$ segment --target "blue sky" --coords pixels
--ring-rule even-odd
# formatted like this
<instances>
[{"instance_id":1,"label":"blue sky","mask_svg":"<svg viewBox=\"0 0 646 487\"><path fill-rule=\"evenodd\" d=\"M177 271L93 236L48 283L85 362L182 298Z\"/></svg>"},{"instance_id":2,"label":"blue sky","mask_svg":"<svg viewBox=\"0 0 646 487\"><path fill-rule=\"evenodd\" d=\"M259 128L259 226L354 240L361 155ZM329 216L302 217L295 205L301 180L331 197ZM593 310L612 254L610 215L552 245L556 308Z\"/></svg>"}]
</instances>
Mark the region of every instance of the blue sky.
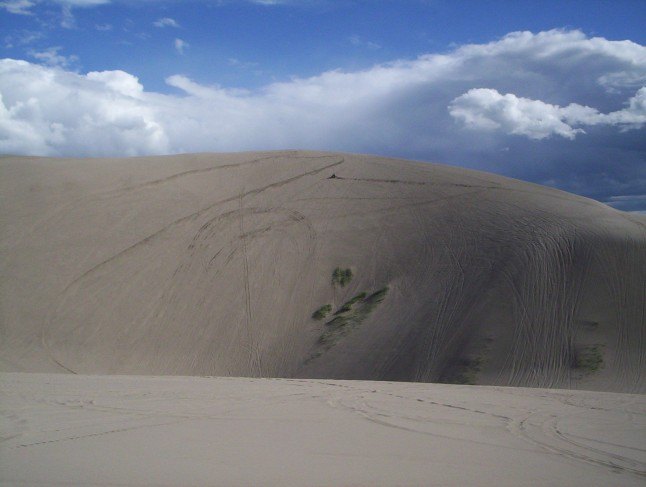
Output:
<instances>
[{"instance_id":1,"label":"blue sky","mask_svg":"<svg viewBox=\"0 0 646 487\"><path fill-rule=\"evenodd\" d=\"M496 1L386 0L382 1L120 0L0 0L1 47L0 92L0 152L60 156L136 155L180 152L296 148L364 152L440 162L500 173L586 195L627 210L646 210L646 47L646 3L642 1Z\"/></svg>"}]
</instances>

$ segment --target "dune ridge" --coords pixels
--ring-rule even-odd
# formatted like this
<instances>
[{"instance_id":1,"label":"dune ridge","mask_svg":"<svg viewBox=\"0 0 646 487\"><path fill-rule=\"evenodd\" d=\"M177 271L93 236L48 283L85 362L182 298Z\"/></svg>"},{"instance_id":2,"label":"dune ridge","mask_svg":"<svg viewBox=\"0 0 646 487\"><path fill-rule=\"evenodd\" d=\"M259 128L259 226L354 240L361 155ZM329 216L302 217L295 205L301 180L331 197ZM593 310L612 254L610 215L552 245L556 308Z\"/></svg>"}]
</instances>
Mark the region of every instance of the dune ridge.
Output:
<instances>
[{"instance_id":1,"label":"dune ridge","mask_svg":"<svg viewBox=\"0 0 646 487\"><path fill-rule=\"evenodd\" d=\"M61 159L9 157L0 158L0 264L2 269L0 369L4 371L55 372L99 374L189 375L384 380L572 388L625 392L644 392L646 304L646 219L566 192L480 172L440 165L341 153L283 151L266 153L196 154L125 159ZM335 268L350 269L353 277L344 286L331 282ZM329 316L312 319L315 310L330 304ZM385 289L378 303L367 298ZM365 292L344 311L342 306Z\"/></svg>"}]
</instances>

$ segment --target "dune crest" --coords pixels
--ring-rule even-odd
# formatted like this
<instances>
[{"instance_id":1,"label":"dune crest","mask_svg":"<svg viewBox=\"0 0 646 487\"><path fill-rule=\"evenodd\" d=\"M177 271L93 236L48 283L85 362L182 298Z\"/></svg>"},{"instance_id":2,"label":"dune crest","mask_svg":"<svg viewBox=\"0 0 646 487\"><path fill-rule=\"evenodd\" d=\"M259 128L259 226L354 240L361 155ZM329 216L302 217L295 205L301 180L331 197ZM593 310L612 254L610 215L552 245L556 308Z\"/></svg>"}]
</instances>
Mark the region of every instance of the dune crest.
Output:
<instances>
[{"instance_id":1,"label":"dune crest","mask_svg":"<svg viewBox=\"0 0 646 487\"><path fill-rule=\"evenodd\" d=\"M646 290L646 219L575 195L490 174L445 166L350 154L288 151L263 153L203 154L125 159L59 159L8 157L0 158L0 263L2 267L0 368L4 371L72 372L82 374L210 375L386 380L575 388L628 392L646 392L645 370Z\"/></svg>"}]
</instances>

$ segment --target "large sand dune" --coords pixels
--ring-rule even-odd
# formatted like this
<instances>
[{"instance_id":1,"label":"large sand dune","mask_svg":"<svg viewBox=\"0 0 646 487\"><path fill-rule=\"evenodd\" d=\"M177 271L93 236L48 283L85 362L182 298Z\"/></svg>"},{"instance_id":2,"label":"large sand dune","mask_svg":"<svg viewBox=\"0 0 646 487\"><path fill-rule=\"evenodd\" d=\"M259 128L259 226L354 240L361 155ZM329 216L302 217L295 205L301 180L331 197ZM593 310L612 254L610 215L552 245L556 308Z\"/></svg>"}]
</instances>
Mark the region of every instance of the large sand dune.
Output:
<instances>
[{"instance_id":1,"label":"large sand dune","mask_svg":"<svg viewBox=\"0 0 646 487\"><path fill-rule=\"evenodd\" d=\"M5 371L105 374L201 375L460 382L499 385L577 388L629 392L646 391L646 219L571 194L493 175L438 165L345 154L285 152L78 160L7 157L0 159L0 210L1 322L0 367ZM351 269L353 277L344 287L331 281L335 268ZM314 311L329 303L332 311L319 321L311 318Z\"/></svg>"}]
</instances>

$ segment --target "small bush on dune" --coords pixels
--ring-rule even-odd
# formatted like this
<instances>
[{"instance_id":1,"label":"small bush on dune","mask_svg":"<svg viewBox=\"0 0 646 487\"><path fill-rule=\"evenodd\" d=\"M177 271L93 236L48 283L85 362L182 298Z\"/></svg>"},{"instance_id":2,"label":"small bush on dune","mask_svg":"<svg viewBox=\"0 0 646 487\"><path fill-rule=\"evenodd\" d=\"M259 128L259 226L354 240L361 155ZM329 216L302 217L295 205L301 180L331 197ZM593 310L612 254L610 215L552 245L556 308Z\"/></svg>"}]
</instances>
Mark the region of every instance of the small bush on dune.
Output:
<instances>
[{"instance_id":1,"label":"small bush on dune","mask_svg":"<svg viewBox=\"0 0 646 487\"><path fill-rule=\"evenodd\" d=\"M480 372L482 364L482 358L478 356L474 358L464 358L459 361L460 370L456 377L455 383L460 384L471 385L475 385L478 372Z\"/></svg>"},{"instance_id":2,"label":"small bush on dune","mask_svg":"<svg viewBox=\"0 0 646 487\"><path fill-rule=\"evenodd\" d=\"M371 294L363 300L363 302L367 312L371 312L376 306L384 300L386 295L389 290L387 286Z\"/></svg>"},{"instance_id":3,"label":"small bush on dune","mask_svg":"<svg viewBox=\"0 0 646 487\"><path fill-rule=\"evenodd\" d=\"M312 314L312 318L316 320L321 320L325 318L331 311L333 307L329 304L327 304L322 306L318 309Z\"/></svg>"},{"instance_id":4,"label":"small bush on dune","mask_svg":"<svg viewBox=\"0 0 646 487\"><path fill-rule=\"evenodd\" d=\"M327 349L335 345L338 340L349 333L366 319L380 302L383 301L388 290L388 286L368 295L365 291L355 296L335 312L333 318L325 323L325 328L317 343Z\"/></svg>"},{"instance_id":5,"label":"small bush on dune","mask_svg":"<svg viewBox=\"0 0 646 487\"><path fill-rule=\"evenodd\" d=\"M389 287L387 286L373 293L365 299L367 301L365 302L374 303L380 303L385 297L389 289Z\"/></svg>"},{"instance_id":6,"label":"small bush on dune","mask_svg":"<svg viewBox=\"0 0 646 487\"><path fill-rule=\"evenodd\" d=\"M351 310L353 305L359 301L363 300L366 296L366 292L363 292L355 296L350 300L343 304L335 313L335 315L341 314L347 312Z\"/></svg>"},{"instance_id":7,"label":"small bush on dune","mask_svg":"<svg viewBox=\"0 0 646 487\"><path fill-rule=\"evenodd\" d=\"M588 372L594 372L600 369L603 365L603 356L600 345L593 345L585 348L576 355L575 364L575 368Z\"/></svg>"},{"instance_id":8,"label":"small bush on dune","mask_svg":"<svg viewBox=\"0 0 646 487\"><path fill-rule=\"evenodd\" d=\"M341 287L345 287L352 280L353 274L350 268L342 269L338 267L333 271L332 280L333 285L339 284Z\"/></svg>"},{"instance_id":9,"label":"small bush on dune","mask_svg":"<svg viewBox=\"0 0 646 487\"><path fill-rule=\"evenodd\" d=\"M307 363L321 356L324 352L334 346L339 340L361 324L371 313L379 303L383 301L389 289L387 285L371 294L364 292L359 293L343 304L325 324L324 328L316 344L316 348L305 362ZM345 287L353 279L352 269L336 267L332 275L332 286ZM332 310L331 304L326 304L318 309L311 315L314 320L324 320Z\"/></svg>"}]
</instances>

